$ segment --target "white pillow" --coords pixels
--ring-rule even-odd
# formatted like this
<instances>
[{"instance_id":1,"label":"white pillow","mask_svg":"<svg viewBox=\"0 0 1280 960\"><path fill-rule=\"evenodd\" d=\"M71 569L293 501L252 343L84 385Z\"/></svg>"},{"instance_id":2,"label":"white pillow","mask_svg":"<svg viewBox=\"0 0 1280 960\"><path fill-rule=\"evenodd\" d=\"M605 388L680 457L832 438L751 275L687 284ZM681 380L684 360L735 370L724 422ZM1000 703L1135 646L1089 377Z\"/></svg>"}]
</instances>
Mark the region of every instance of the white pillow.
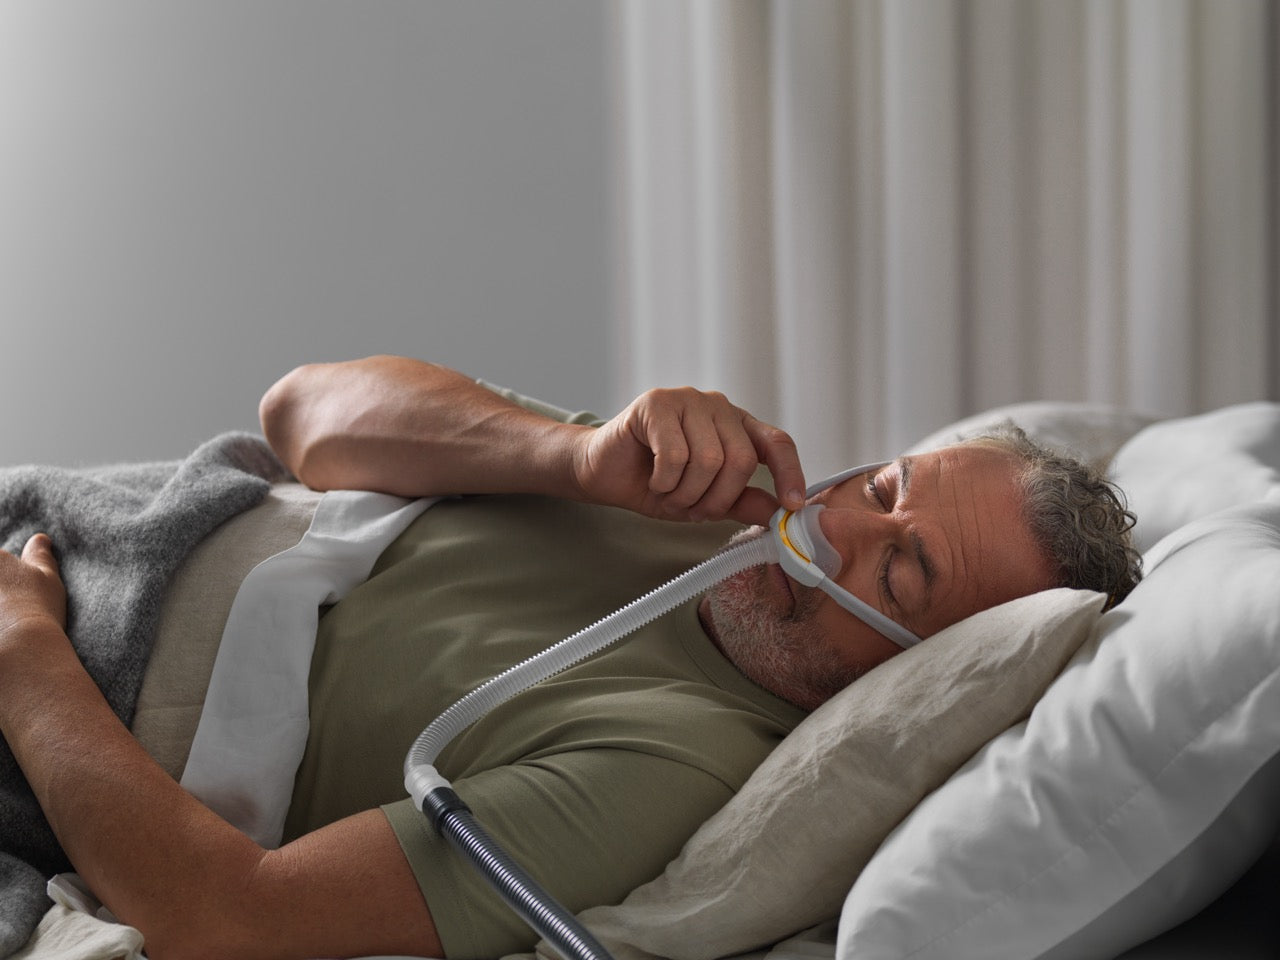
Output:
<instances>
[{"instance_id":1,"label":"white pillow","mask_svg":"<svg viewBox=\"0 0 1280 960\"><path fill-rule=\"evenodd\" d=\"M938 448L989 430L1006 421L1011 421L1040 443L1077 457L1099 469L1105 469L1118 448L1140 430L1153 422L1154 418L1113 406L1073 402L1035 401L1008 405L985 411L939 429L912 446L907 453L918 453Z\"/></svg>"},{"instance_id":2,"label":"white pillow","mask_svg":"<svg viewBox=\"0 0 1280 960\"><path fill-rule=\"evenodd\" d=\"M1104 615L1092 636L1035 708L1028 721L998 737L921 805L886 841L852 887L841 915L838 956L850 960L991 960L995 946L1004 958L1109 957L1176 923L1233 882L1280 818L1280 786L1268 762L1280 752L1280 503L1258 503L1214 514L1177 530L1148 554L1148 576L1121 605ZM1165 870L1211 828L1222 837L1224 810L1242 826L1232 837L1253 845L1247 853L1175 877Z\"/></svg>"},{"instance_id":3,"label":"white pillow","mask_svg":"<svg viewBox=\"0 0 1280 960\"><path fill-rule=\"evenodd\" d=\"M1260 402L1233 406L1197 416L1160 422L1143 429L1119 449L1111 464L1111 478L1124 490L1138 519L1133 535L1138 550L1145 551L1181 525L1229 506L1280 495L1280 404Z\"/></svg>"}]
</instances>

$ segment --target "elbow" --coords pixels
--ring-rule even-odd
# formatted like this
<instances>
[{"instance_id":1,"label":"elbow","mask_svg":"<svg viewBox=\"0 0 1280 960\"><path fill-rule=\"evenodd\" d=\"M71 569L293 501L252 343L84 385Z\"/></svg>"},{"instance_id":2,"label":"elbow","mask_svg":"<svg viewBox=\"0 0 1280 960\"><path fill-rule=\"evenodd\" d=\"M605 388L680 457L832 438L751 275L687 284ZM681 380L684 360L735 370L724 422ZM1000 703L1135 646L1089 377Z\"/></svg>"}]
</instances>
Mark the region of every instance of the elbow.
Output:
<instances>
[{"instance_id":1,"label":"elbow","mask_svg":"<svg viewBox=\"0 0 1280 960\"><path fill-rule=\"evenodd\" d=\"M182 887L183 894L171 889L157 893L148 903L144 915L123 919L143 934L146 957L155 960L275 960L292 954L274 934L280 926L280 903L266 899L257 884L258 863L264 863L275 851L254 850L243 843L246 856L233 865L214 868L196 882Z\"/></svg>"},{"instance_id":2,"label":"elbow","mask_svg":"<svg viewBox=\"0 0 1280 960\"><path fill-rule=\"evenodd\" d=\"M230 956L242 960L262 955L271 939L252 929L254 916L250 903L234 903L228 896L228 888L214 881L202 884L183 899L167 894L155 895L142 914L121 914L121 921L136 927L144 939L146 957L152 960L221 960Z\"/></svg>"},{"instance_id":3,"label":"elbow","mask_svg":"<svg viewBox=\"0 0 1280 960\"><path fill-rule=\"evenodd\" d=\"M314 472L309 466L315 459L315 449L323 440L318 417L316 382L323 377L322 365L314 364L297 367L276 381L262 396L258 408L259 420L263 434L269 445L292 474L304 483L309 483L308 474Z\"/></svg>"},{"instance_id":4,"label":"elbow","mask_svg":"<svg viewBox=\"0 0 1280 960\"><path fill-rule=\"evenodd\" d=\"M299 402L310 367L303 366L294 369L275 382L261 398L258 408L259 420L264 434L274 448L278 440L288 436L297 417Z\"/></svg>"},{"instance_id":5,"label":"elbow","mask_svg":"<svg viewBox=\"0 0 1280 960\"><path fill-rule=\"evenodd\" d=\"M197 924L189 921L181 925L163 928L139 929L144 938L146 956L152 960L225 960L230 957L242 960L258 957L279 957L284 953L268 933L262 932L254 939L241 923L223 917L217 922Z\"/></svg>"},{"instance_id":6,"label":"elbow","mask_svg":"<svg viewBox=\"0 0 1280 960\"><path fill-rule=\"evenodd\" d=\"M268 389L259 403L259 418L265 438L280 459L298 480L314 489L375 489L399 494L402 490L388 488L383 463L386 447L396 447L405 436L417 437L420 398L424 392L424 382L435 383L426 373L437 369L419 361L387 356L372 356L361 360L303 365L289 372Z\"/></svg>"},{"instance_id":7,"label":"elbow","mask_svg":"<svg viewBox=\"0 0 1280 960\"><path fill-rule=\"evenodd\" d=\"M152 960L214 960L219 957L240 956L239 954L222 952L226 947L222 942L226 932L221 928L215 927L205 931L198 931L189 925L174 934L164 930L138 928L144 937L146 956Z\"/></svg>"}]
</instances>

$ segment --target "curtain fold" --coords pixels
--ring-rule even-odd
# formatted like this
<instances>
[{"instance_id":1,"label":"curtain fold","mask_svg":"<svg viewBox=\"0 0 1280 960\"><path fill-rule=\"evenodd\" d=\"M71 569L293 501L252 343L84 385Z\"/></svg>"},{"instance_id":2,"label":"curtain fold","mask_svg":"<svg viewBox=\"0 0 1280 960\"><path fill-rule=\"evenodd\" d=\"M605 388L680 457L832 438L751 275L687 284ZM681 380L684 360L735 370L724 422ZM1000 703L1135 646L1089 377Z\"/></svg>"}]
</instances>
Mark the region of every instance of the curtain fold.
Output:
<instances>
[{"instance_id":1,"label":"curtain fold","mask_svg":"<svg viewBox=\"0 0 1280 960\"><path fill-rule=\"evenodd\" d=\"M1243 400L1280 397L1280 345L1276 317L1277 15L1266 0L696 0L618 0L620 117L619 399L657 383L687 382L720 390L793 432L814 475L858 459L891 454L938 425L989 406L1029 399L1091 400L1174 416Z\"/></svg>"}]
</instances>

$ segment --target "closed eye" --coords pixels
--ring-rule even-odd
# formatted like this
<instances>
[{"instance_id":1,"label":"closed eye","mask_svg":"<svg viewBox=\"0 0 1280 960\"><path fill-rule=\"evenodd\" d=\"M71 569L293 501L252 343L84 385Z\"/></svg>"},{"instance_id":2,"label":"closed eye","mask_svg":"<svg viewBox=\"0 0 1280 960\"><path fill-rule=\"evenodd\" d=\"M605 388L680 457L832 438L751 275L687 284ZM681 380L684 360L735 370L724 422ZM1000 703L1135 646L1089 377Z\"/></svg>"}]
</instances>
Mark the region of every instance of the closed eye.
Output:
<instances>
[{"instance_id":1,"label":"closed eye","mask_svg":"<svg viewBox=\"0 0 1280 960\"><path fill-rule=\"evenodd\" d=\"M894 608L898 608L898 604L890 583L890 569L893 555L891 552L886 558L882 564L878 576L878 584L883 594L887 599L888 605Z\"/></svg>"},{"instance_id":2,"label":"closed eye","mask_svg":"<svg viewBox=\"0 0 1280 960\"><path fill-rule=\"evenodd\" d=\"M878 487L875 482L877 474L871 473L867 475L866 487L869 497L873 499L882 510L888 510L888 506L881 495Z\"/></svg>"}]
</instances>

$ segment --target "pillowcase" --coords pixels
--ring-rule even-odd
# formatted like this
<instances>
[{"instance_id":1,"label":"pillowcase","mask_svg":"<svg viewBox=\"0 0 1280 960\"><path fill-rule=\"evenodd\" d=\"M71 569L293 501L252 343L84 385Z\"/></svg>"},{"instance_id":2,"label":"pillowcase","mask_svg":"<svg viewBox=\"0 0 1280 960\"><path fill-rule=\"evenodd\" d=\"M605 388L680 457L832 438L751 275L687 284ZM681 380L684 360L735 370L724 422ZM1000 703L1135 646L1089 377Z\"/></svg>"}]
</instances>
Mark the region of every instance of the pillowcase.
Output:
<instances>
[{"instance_id":1,"label":"pillowcase","mask_svg":"<svg viewBox=\"0 0 1280 960\"><path fill-rule=\"evenodd\" d=\"M757 769L737 795L698 830L660 877L633 892L621 905L587 910L581 917L616 957L717 958L771 943L837 914L851 883L885 836L919 801L992 737L1023 717L1096 623L1104 598L1101 594L1060 589L1021 598L966 619L878 666L807 717Z\"/></svg>"},{"instance_id":2,"label":"pillowcase","mask_svg":"<svg viewBox=\"0 0 1280 960\"><path fill-rule=\"evenodd\" d=\"M1133 533L1136 547L1143 552L1185 523L1234 505L1280 496L1280 404L1260 402L1233 406L1197 416L1161 422L1143 429L1119 449L1112 462L1111 477L1125 491L1138 520Z\"/></svg>"},{"instance_id":3,"label":"pillowcase","mask_svg":"<svg viewBox=\"0 0 1280 960\"><path fill-rule=\"evenodd\" d=\"M1050 447L1075 456L1099 469L1105 469L1118 449L1136 433L1153 422L1154 418L1108 405L1068 402L1038 401L1008 405L988 410L939 429L911 447L906 453L917 453L948 445L991 429L1007 421L1012 421L1034 439Z\"/></svg>"},{"instance_id":4,"label":"pillowcase","mask_svg":"<svg viewBox=\"0 0 1280 960\"><path fill-rule=\"evenodd\" d=\"M1273 760L1280 746L1280 503L1262 502L1218 513L1182 527L1147 554L1148 575L1122 604L1110 611L1024 724L997 737L891 835L853 886L842 911L837 955L847 959L988 960L994 943L1007 958L1111 956L1178 922L1230 885L1276 829L1280 789ZM1219 857L1198 858L1211 844L1195 844L1208 831ZM1172 864L1184 854L1196 870L1179 873Z\"/></svg>"}]
</instances>

